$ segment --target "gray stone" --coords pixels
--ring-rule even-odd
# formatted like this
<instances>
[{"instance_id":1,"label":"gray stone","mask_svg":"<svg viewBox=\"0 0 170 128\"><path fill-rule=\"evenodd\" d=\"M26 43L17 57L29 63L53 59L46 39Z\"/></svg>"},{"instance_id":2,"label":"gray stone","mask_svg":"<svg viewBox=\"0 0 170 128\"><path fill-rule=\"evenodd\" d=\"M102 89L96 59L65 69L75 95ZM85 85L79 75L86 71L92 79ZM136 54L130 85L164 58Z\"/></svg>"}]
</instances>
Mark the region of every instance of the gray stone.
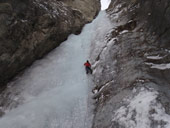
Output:
<instances>
[{"instance_id":1,"label":"gray stone","mask_svg":"<svg viewBox=\"0 0 170 128\"><path fill-rule=\"evenodd\" d=\"M97 101L93 125L93 128L130 128L122 124L117 120L113 120L114 112L123 106L125 109L128 105L124 100L125 97L133 97L140 93L140 88L151 89L157 91L159 95L156 100L156 103L161 104L165 110L168 115L170 112L169 106L170 102L170 78L169 80L170 73L170 69L167 68L163 70L159 69L153 68L146 63L161 64L170 64L170 52L169 54L170 46L170 17L169 12L170 2L167 0L148 0L112 0L107 12L114 26L107 39L106 42L108 42L114 38L118 41L113 41L114 45L109 47L105 56L101 56L96 60L101 62L97 64L98 68L103 69L101 73L95 73L94 75L95 89L103 88L102 92L97 95ZM150 119L150 128L164 127L167 122L161 121L157 121L151 118ZM147 57L150 56L160 56L160 59L152 59ZM135 110L131 120L135 122L136 111ZM151 111L147 114L151 117L155 110L149 110ZM107 67L115 67L108 70L107 71ZM137 91L134 93L133 91L134 87ZM125 33L123 33L124 30L129 30ZM125 118L129 114L126 112ZM111 75L112 71L115 73ZM115 81L109 83L111 80Z\"/></svg>"}]
</instances>

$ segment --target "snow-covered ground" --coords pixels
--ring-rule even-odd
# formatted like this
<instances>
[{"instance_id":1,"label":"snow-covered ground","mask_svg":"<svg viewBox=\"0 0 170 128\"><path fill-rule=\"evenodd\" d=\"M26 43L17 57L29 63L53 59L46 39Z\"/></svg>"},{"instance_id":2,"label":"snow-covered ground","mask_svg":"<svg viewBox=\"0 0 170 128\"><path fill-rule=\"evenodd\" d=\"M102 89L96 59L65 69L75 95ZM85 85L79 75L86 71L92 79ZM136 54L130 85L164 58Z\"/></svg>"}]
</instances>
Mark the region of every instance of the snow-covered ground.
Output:
<instances>
[{"instance_id":1,"label":"snow-covered ground","mask_svg":"<svg viewBox=\"0 0 170 128\"><path fill-rule=\"evenodd\" d=\"M85 26L81 34L79 35L73 35L69 36L68 40L63 43L49 54L43 59L35 62L27 71L15 81L8 84L8 89L2 95L10 97L9 108L1 108L5 110L5 114L0 120L0 128L87 128L91 126L92 117L93 115L89 113L88 97L90 92L89 89L92 85L91 80L91 76L88 76L85 74L84 63L88 58L90 49L91 42L95 42L96 30L100 31L100 33L105 32L105 29L108 29L105 24L104 26L101 24L107 23L106 13L102 11L96 19L91 23ZM16 108L13 106L13 102L20 104Z\"/></svg>"}]
</instances>

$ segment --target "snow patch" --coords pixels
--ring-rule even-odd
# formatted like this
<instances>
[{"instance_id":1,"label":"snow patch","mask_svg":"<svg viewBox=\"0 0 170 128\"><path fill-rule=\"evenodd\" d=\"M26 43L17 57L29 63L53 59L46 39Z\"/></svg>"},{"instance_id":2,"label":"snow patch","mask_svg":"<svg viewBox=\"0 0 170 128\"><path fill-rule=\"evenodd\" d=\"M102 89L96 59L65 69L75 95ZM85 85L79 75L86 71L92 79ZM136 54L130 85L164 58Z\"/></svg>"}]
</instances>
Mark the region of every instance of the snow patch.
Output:
<instances>
[{"instance_id":1,"label":"snow patch","mask_svg":"<svg viewBox=\"0 0 170 128\"><path fill-rule=\"evenodd\" d=\"M92 68L96 68L96 67L99 63L101 61L98 60L97 62L96 60L94 64L92 64Z\"/></svg>"},{"instance_id":2,"label":"snow patch","mask_svg":"<svg viewBox=\"0 0 170 128\"><path fill-rule=\"evenodd\" d=\"M170 50L169 49L165 49L166 52L170 53Z\"/></svg>"},{"instance_id":3,"label":"snow patch","mask_svg":"<svg viewBox=\"0 0 170 128\"><path fill-rule=\"evenodd\" d=\"M166 114L165 111L165 110L161 104L157 102L156 97L157 99L158 93L159 92L152 90L154 89L148 89L142 88L139 93L135 96L130 98L124 99L124 101L129 102L127 106L123 106L116 110L112 120L113 122L117 122L122 126L126 127L127 128L151 128L152 119L153 120L157 122L164 122L164 124L160 123L157 124L157 128L159 128L163 126L166 128L169 128L170 126L170 115ZM133 92L134 94L136 91L136 89L134 89Z\"/></svg>"},{"instance_id":4,"label":"snow patch","mask_svg":"<svg viewBox=\"0 0 170 128\"><path fill-rule=\"evenodd\" d=\"M151 67L150 68L162 70L170 69L170 63L166 64L159 64L149 63L145 63L146 65L150 65Z\"/></svg>"},{"instance_id":5,"label":"snow patch","mask_svg":"<svg viewBox=\"0 0 170 128\"><path fill-rule=\"evenodd\" d=\"M111 45L115 45L114 44L117 40L117 38L115 38L111 39L107 44L107 47L111 47Z\"/></svg>"},{"instance_id":6,"label":"snow patch","mask_svg":"<svg viewBox=\"0 0 170 128\"><path fill-rule=\"evenodd\" d=\"M118 34L123 34L129 32L128 30L125 30L121 32Z\"/></svg>"},{"instance_id":7,"label":"snow patch","mask_svg":"<svg viewBox=\"0 0 170 128\"><path fill-rule=\"evenodd\" d=\"M148 59L157 60L164 58L158 55L156 56L149 56L145 57Z\"/></svg>"}]
</instances>

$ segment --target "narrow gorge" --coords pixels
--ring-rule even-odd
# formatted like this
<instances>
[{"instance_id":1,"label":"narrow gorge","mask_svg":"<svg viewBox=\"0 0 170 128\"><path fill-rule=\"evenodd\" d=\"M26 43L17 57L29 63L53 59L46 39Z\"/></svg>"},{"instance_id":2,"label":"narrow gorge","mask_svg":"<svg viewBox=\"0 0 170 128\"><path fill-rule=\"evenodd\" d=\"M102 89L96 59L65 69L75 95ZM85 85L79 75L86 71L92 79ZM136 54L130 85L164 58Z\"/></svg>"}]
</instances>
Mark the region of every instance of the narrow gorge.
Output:
<instances>
[{"instance_id":1,"label":"narrow gorge","mask_svg":"<svg viewBox=\"0 0 170 128\"><path fill-rule=\"evenodd\" d=\"M170 35L170 0L67 0L1 0L0 3L0 98L0 128L170 128ZM83 63L87 60L90 61L93 74L86 74Z\"/></svg>"}]
</instances>

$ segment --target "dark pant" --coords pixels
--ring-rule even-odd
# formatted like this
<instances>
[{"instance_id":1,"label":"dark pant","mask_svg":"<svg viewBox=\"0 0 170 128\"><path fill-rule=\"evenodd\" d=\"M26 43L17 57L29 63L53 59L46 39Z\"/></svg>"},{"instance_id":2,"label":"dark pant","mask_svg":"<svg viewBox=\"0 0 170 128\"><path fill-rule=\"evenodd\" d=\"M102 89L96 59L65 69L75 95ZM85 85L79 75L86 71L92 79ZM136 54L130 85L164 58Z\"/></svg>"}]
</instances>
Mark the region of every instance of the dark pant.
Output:
<instances>
[{"instance_id":1,"label":"dark pant","mask_svg":"<svg viewBox=\"0 0 170 128\"><path fill-rule=\"evenodd\" d=\"M92 69L91 68L86 66L86 74L90 73L91 75L92 73Z\"/></svg>"}]
</instances>

